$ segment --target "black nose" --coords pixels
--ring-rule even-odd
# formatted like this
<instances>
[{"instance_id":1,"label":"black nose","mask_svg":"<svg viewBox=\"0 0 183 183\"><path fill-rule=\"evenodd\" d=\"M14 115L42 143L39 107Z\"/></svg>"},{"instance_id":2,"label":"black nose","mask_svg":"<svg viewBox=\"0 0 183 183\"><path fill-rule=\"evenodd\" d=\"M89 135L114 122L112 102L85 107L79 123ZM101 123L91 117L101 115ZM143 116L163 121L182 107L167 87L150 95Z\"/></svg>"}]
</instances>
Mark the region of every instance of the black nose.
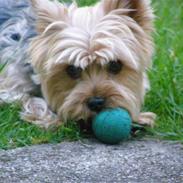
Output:
<instances>
[{"instance_id":1,"label":"black nose","mask_svg":"<svg viewBox=\"0 0 183 183\"><path fill-rule=\"evenodd\" d=\"M89 99L87 103L88 107L91 111L97 112L101 110L105 107L105 99L101 97L92 97L90 98Z\"/></svg>"}]
</instances>

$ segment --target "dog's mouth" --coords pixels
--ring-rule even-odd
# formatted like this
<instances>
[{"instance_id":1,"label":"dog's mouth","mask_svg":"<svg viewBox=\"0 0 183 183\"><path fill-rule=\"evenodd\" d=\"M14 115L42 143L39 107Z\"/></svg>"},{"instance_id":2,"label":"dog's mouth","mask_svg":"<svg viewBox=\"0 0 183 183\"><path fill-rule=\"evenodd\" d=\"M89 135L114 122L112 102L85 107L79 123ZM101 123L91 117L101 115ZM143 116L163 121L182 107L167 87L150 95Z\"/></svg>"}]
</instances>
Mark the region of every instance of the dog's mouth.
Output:
<instances>
[{"instance_id":1,"label":"dog's mouth","mask_svg":"<svg viewBox=\"0 0 183 183\"><path fill-rule=\"evenodd\" d=\"M92 133L92 121L93 117L90 117L86 120L82 119L77 121L77 123L82 131L82 132L90 134Z\"/></svg>"}]
</instances>

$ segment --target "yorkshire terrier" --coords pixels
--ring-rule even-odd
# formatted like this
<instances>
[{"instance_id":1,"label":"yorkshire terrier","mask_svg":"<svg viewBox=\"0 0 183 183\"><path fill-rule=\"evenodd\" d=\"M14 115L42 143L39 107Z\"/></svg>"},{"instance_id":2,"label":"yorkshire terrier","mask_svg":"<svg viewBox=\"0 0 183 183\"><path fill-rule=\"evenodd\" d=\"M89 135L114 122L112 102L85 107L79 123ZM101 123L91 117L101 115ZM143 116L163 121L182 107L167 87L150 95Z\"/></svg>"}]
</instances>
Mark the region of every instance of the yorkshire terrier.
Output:
<instances>
[{"instance_id":1,"label":"yorkshire terrier","mask_svg":"<svg viewBox=\"0 0 183 183\"><path fill-rule=\"evenodd\" d=\"M150 112L141 113L141 108L143 104L146 92L149 88L149 81L146 73L151 67L151 59L153 52L153 44L152 33L154 29L153 24L154 17L152 8L149 0L103 0L91 7L78 7L75 2L70 5L66 5L57 1L41 0L32 0L29 2L24 0L12 1L7 4L0 0L0 17L0 63L4 65L4 69L1 71L0 84L0 96L1 102L7 102L20 101L23 107L21 117L25 120L46 128L50 127L50 125L61 125L69 119L76 121L82 120L87 122L100 111L109 108L122 107L128 110L134 122L144 125L153 126L156 115Z\"/></svg>"}]
</instances>

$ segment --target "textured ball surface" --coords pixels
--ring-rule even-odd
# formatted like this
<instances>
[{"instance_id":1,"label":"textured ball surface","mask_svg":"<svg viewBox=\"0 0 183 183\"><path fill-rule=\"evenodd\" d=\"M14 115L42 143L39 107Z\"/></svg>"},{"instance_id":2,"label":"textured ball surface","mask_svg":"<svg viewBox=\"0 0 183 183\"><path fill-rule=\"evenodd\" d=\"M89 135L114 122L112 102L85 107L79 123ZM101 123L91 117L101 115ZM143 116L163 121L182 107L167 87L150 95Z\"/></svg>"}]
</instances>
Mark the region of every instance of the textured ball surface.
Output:
<instances>
[{"instance_id":1,"label":"textured ball surface","mask_svg":"<svg viewBox=\"0 0 183 183\"><path fill-rule=\"evenodd\" d=\"M120 108L116 108L114 109L108 109L99 113L93 120L92 127L94 133L96 137L96 138L105 143L110 144L116 144L128 138L130 134L132 121L130 116L127 110Z\"/></svg>"}]
</instances>

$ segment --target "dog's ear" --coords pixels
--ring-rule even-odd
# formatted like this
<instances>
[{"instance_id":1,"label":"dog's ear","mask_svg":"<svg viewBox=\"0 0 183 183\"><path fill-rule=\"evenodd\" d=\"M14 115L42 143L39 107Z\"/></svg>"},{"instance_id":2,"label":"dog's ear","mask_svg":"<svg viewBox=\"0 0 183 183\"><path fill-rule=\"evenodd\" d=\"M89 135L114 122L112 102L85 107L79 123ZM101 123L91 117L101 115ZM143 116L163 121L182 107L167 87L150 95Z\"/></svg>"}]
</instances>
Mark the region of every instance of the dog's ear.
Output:
<instances>
[{"instance_id":1,"label":"dog's ear","mask_svg":"<svg viewBox=\"0 0 183 183\"><path fill-rule=\"evenodd\" d=\"M62 4L58 2L54 1L54 2L47 0L31 0L32 6L37 15L37 26L36 24L37 30L40 34L41 33L52 23L56 21L66 21L68 12L67 8Z\"/></svg>"},{"instance_id":2,"label":"dog's ear","mask_svg":"<svg viewBox=\"0 0 183 183\"><path fill-rule=\"evenodd\" d=\"M114 10L121 9L128 10L130 10L126 12L127 15L135 20L145 31L149 32L149 31L151 32L153 28L152 24L154 17L151 5L151 1L149 0L103 0L102 2L103 10L104 8L104 13L107 14Z\"/></svg>"}]
</instances>

